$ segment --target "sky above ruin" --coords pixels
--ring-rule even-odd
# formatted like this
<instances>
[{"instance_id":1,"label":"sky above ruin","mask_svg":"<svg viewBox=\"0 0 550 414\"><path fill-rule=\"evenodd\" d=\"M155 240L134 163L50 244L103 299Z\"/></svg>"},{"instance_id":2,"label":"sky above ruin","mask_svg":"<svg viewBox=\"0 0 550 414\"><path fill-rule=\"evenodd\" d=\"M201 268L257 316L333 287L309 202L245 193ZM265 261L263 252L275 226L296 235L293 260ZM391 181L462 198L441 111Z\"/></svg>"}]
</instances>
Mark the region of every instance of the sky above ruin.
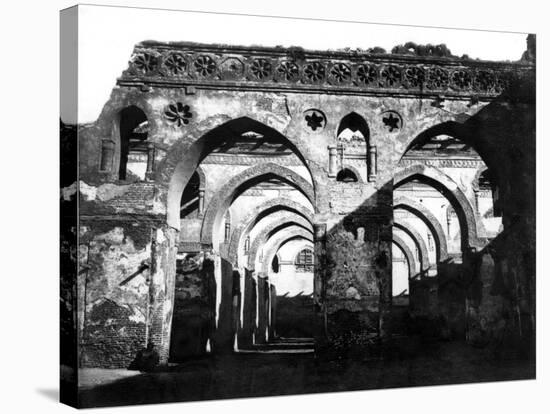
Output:
<instances>
[{"instance_id":1,"label":"sky above ruin","mask_svg":"<svg viewBox=\"0 0 550 414\"><path fill-rule=\"evenodd\" d=\"M128 8L80 6L78 20L79 40L78 59L79 63L78 76L79 82L78 123L88 123L96 120L115 85L116 80L126 68L135 44L145 40L168 41L187 41L207 43L218 43L249 46L253 45L270 46L298 46L308 49L322 50L347 48L356 49L366 49L378 46L390 51L394 46L410 41L420 44L446 44L453 54L460 56L464 55L485 60L518 60L526 47L526 34L520 33L479 31L389 25L262 17L254 17L235 15ZM61 116L64 122L75 123L64 106L62 101Z\"/></svg>"}]
</instances>

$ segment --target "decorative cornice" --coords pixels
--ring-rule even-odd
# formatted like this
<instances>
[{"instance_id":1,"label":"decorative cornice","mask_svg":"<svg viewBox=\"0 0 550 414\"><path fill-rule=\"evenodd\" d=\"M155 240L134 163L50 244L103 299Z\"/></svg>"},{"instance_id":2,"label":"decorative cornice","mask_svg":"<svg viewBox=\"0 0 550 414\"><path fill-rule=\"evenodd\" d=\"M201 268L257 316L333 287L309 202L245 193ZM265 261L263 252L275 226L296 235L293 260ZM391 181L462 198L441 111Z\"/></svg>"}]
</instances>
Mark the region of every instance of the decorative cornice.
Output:
<instances>
[{"instance_id":1,"label":"decorative cornice","mask_svg":"<svg viewBox=\"0 0 550 414\"><path fill-rule=\"evenodd\" d=\"M404 158L399 162L399 166L406 167L419 164L431 166L439 168L478 168L485 165L481 158L477 159L473 159L469 158L468 159L444 158Z\"/></svg>"},{"instance_id":2,"label":"decorative cornice","mask_svg":"<svg viewBox=\"0 0 550 414\"><path fill-rule=\"evenodd\" d=\"M210 164L219 165L221 164L226 165L256 165L259 163L273 163L284 166L298 166L304 164L296 157L288 156L276 157L262 156L244 155L222 154L216 154L210 153L202 163L206 165Z\"/></svg>"},{"instance_id":3,"label":"decorative cornice","mask_svg":"<svg viewBox=\"0 0 550 414\"><path fill-rule=\"evenodd\" d=\"M489 99L498 95L518 75L533 68L532 64L482 61L461 58L367 53L355 51L308 51L296 48L243 47L186 43L162 43L149 41L138 44L135 48L128 68L118 80L118 84L124 86L141 86L180 87L189 85L206 89L227 89L316 93L331 93L361 95L409 96L413 95L467 98L474 95L480 99Z\"/></svg>"}]
</instances>

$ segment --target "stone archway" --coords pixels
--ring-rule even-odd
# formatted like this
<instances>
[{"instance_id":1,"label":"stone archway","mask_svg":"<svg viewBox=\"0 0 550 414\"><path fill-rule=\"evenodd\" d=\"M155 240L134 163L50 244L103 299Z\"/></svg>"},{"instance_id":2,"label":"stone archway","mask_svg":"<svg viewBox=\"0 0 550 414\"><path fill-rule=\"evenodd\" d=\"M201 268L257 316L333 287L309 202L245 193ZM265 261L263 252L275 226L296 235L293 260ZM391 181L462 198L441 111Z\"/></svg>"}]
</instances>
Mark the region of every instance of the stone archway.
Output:
<instances>
[{"instance_id":1,"label":"stone archway","mask_svg":"<svg viewBox=\"0 0 550 414\"><path fill-rule=\"evenodd\" d=\"M423 221L434 236L435 243L437 248L436 251L436 262L445 261L448 257L447 239L443 228L438 220L426 207L415 201L406 197L399 197L394 200L394 209L402 209L410 212L414 214Z\"/></svg>"},{"instance_id":2,"label":"stone archway","mask_svg":"<svg viewBox=\"0 0 550 414\"><path fill-rule=\"evenodd\" d=\"M309 201L314 205L315 201L315 196L313 186L300 175L293 171L284 167L272 163L268 163L251 167L229 180L210 202L206 211L201 232L201 243L205 245L212 245L215 249L213 232L219 223L225 211L229 206L235 195L241 190L243 186L268 177L276 177L289 184L304 194Z\"/></svg>"},{"instance_id":3,"label":"stone archway","mask_svg":"<svg viewBox=\"0 0 550 414\"><path fill-rule=\"evenodd\" d=\"M178 202L184 189L196 168L210 151L213 144L216 140L216 135L224 130L234 128L238 125L244 123L248 126L244 129L257 129L271 133L288 144L307 169L312 182L313 196L311 200L313 205L317 205L315 198L315 190L318 186L318 181L323 174L319 166L309 161L303 154L308 154L310 150L300 138L284 136L283 131L279 131L263 123L248 116L234 119L230 119L226 116L213 116L198 124L189 132L185 139L178 140L169 150L166 157L159 165L154 175L157 181L168 183L166 199L167 224L179 230Z\"/></svg>"},{"instance_id":4,"label":"stone archway","mask_svg":"<svg viewBox=\"0 0 550 414\"><path fill-rule=\"evenodd\" d=\"M392 241L403 253L406 258L408 263L409 275L409 279L411 279L415 276L416 272L417 264L413 253L407 245L403 239L396 235L392 235Z\"/></svg>"},{"instance_id":5,"label":"stone archway","mask_svg":"<svg viewBox=\"0 0 550 414\"><path fill-rule=\"evenodd\" d=\"M282 244L293 238L300 238L305 239L313 243L313 238L312 234L308 231L302 228L290 228L290 229L283 231L281 235L277 236L271 244L271 247L264 253L260 273L263 275L267 275L269 271L269 266L272 261L274 256L277 252Z\"/></svg>"},{"instance_id":6,"label":"stone archway","mask_svg":"<svg viewBox=\"0 0 550 414\"><path fill-rule=\"evenodd\" d=\"M313 223L313 215L312 211L302 204L287 198L278 198L276 199L269 200L257 206L243 218L237 228L233 231L228 251L228 258L233 264L237 264L238 258L238 251L240 244L242 235L249 231L251 226L258 222L263 217L276 211L283 210L289 211L297 214L305 218L308 222Z\"/></svg>"},{"instance_id":7,"label":"stone archway","mask_svg":"<svg viewBox=\"0 0 550 414\"><path fill-rule=\"evenodd\" d=\"M448 176L436 168L424 165L413 165L397 172L394 177L394 190L403 184L415 178L426 181L426 183L441 191L452 204L460 220L462 244L464 250L470 247L480 247L484 244L480 239L485 233L483 225L477 216L471 204L466 196L455 182Z\"/></svg>"},{"instance_id":8,"label":"stone archway","mask_svg":"<svg viewBox=\"0 0 550 414\"><path fill-rule=\"evenodd\" d=\"M428 250L423 238L418 231L411 226L406 223L401 221L396 221L394 218L394 227L401 230L410 236L413 241L417 247L420 253L421 260L420 272L427 271L430 267L428 254Z\"/></svg>"},{"instance_id":9,"label":"stone archway","mask_svg":"<svg viewBox=\"0 0 550 414\"><path fill-rule=\"evenodd\" d=\"M266 242L269 234L278 230L283 226L297 226L309 230L313 235L313 230L311 222L299 216L295 217L291 217L288 215L271 223L262 230L256 237L252 244L248 258L248 269L254 269L257 257L257 253L261 246L261 244Z\"/></svg>"}]
</instances>

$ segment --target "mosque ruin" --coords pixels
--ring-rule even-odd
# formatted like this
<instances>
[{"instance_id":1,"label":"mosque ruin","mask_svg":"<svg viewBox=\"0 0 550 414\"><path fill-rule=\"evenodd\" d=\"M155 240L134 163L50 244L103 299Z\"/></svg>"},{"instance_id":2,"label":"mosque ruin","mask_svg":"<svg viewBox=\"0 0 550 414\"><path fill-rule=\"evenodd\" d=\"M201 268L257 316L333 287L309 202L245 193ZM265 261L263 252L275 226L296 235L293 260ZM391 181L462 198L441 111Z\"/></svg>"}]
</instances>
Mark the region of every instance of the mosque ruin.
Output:
<instances>
[{"instance_id":1,"label":"mosque ruin","mask_svg":"<svg viewBox=\"0 0 550 414\"><path fill-rule=\"evenodd\" d=\"M454 56L443 46L402 45L390 53L380 50L309 51L298 48L249 47L145 41L135 46L128 67L121 75L96 123L77 126L69 136L78 135L78 178L65 180L61 213L78 219L78 226L62 228L63 241L79 246L74 260L67 249L61 261L78 260L78 274L74 274L78 367L126 368L149 343L158 351L160 366L183 362L196 357L260 351L326 354L345 348L374 352L419 334L534 360L535 292L534 47L516 62L492 62Z\"/></svg>"}]
</instances>

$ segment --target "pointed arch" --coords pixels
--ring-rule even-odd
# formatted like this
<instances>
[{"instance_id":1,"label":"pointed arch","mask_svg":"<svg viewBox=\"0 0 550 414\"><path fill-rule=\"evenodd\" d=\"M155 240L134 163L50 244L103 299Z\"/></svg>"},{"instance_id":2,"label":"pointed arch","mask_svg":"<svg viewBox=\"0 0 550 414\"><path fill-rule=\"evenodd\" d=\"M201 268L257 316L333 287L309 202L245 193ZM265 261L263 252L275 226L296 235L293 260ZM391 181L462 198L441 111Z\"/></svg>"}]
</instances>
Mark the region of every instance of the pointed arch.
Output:
<instances>
[{"instance_id":1,"label":"pointed arch","mask_svg":"<svg viewBox=\"0 0 550 414\"><path fill-rule=\"evenodd\" d=\"M287 198L279 198L275 199L269 200L255 207L243 218L235 229L232 234L227 256L232 264L237 265L238 259L238 250L240 246L242 235L247 233L250 229L264 217L277 211L284 210L294 213L305 218L309 223L313 224L313 212L302 204Z\"/></svg>"},{"instance_id":2,"label":"pointed arch","mask_svg":"<svg viewBox=\"0 0 550 414\"><path fill-rule=\"evenodd\" d=\"M402 209L411 212L423 221L432 233L436 244L436 258L437 262L444 261L449 258L448 257L447 239L443 228L437 218L425 207L421 204L407 197L397 197L394 201L394 209Z\"/></svg>"},{"instance_id":3,"label":"pointed arch","mask_svg":"<svg viewBox=\"0 0 550 414\"><path fill-rule=\"evenodd\" d=\"M463 142L473 148L482 159L485 164L492 170L497 170L502 166L500 160L502 157L499 151L495 151L493 146L483 140L477 139L480 133L480 126L474 121L477 117L472 117L463 123L452 120L446 121L432 126L422 131L407 143L406 149L403 153L403 157L413 146L421 145L433 138L439 135L447 135Z\"/></svg>"},{"instance_id":4,"label":"pointed arch","mask_svg":"<svg viewBox=\"0 0 550 414\"><path fill-rule=\"evenodd\" d=\"M270 247L264 254L260 272L265 275L269 274L268 273L269 265L273 257L278 251L282 245L293 239L304 239L312 243L313 243L313 237L310 232L302 228L295 227L291 227L282 231L281 231L279 235L269 240Z\"/></svg>"},{"instance_id":5,"label":"pointed arch","mask_svg":"<svg viewBox=\"0 0 550 414\"><path fill-rule=\"evenodd\" d=\"M394 227L401 230L411 237L411 238L420 252L421 264L420 271L427 271L430 267L428 252L428 250L424 240L420 233L409 224L405 222L398 220L394 220Z\"/></svg>"},{"instance_id":6,"label":"pointed arch","mask_svg":"<svg viewBox=\"0 0 550 414\"><path fill-rule=\"evenodd\" d=\"M469 200L456 183L448 176L441 171L434 167L419 164L405 168L397 172L394 177L394 190L401 185L414 179L418 179L435 188L441 192L449 201L453 206L459 218L461 230L461 238L463 250L472 247L477 248L482 246L481 236L485 234L484 228L478 216L475 212Z\"/></svg>"},{"instance_id":7,"label":"pointed arch","mask_svg":"<svg viewBox=\"0 0 550 414\"><path fill-rule=\"evenodd\" d=\"M149 126L149 118L141 104L132 103L120 109L113 115L110 138L101 140L100 162L99 168L100 172L108 173L113 179L126 180L129 174L145 179L147 175L150 171L148 139L150 135ZM139 160L141 153L146 154L147 160L131 163L131 154L137 154ZM134 168L129 167L129 163L134 164Z\"/></svg>"},{"instance_id":8,"label":"pointed arch","mask_svg":"<svg viewBox=\"0 0 550 414\"><path fill-rule=\"evenodd\" d=\"M346 165L337 173L336 177L336 181L341 182L350 182L348 181L361 183L363 181L359 172L355 167L348 165ZM347 181L346 178L354 178L351 180Z\"/></svg>"},{"instance_id":9,"label":"pointed arch","mask_svg":"<svg viewBox=\"0 0 550 414\"><path fill-rule=\"evenodd\" d=\"M299 216L292 217L288 215L272 222L267 226L257 235L252 244L248 258L248 268L254 268L254 263L256 263L257 255L262 243L265 243L270 237L274 237L276 233L283 230L288 227L293 226L300 227L308 231L313 235L313 228L312 223Z\"/></svg>"},{"instance_id":10,"label":"pointed arch","mask_svg":"<svg viewBox=\"0 0 550 414\"><path fill-rule=\"evenodd\" d=\"M349 129L353 132L360 132L363 136L367 145L369 141L370 133L368 124L364 118L356 112L351 112L342 118L338 126L337 133L336 135L339 136L345 129Z\"/></svg>"},{"instance_id":11,"label":"pointed arch","mask_svg":"<svg viewBox=\"0 0 550 414\"><path fill-rule=\"evenodd\" d=\"M161 182L168 182L167 191L166 213L168 225L179 230L179 219L178 208L181 195L192 174L200 163L216 146L228 131L232 133L245 132L252 130L274 137L287 145L300 160L306 168L312 184L308 183L314 196L318 178L322 176L321 168L308 161L303 154L308 154L310 150L300 137L285 137L281 132L266 124L246 116L230 120L227 116L217 115L206 119L191 130L186 138L180 140L170 148L166 157L159 166L155 173L156 179ZM269 125L278 125L267 114L263 117ZM313 206L317 205L312 200Z\"/></svg>"},{"instance_id":12,"label":"pointed arch","mask_svg":"<svg viewBox=\"0 0 550 414\"><path fill-rule=\"evenodd\" d=\"M409 275L409 279L412 279L416 274L416 267L417 269L416 261L414 255L410 249L404 241L400 237L396 235L392 235L392 243L398 247L403 253L408 263Z\"/></svg>"},{"instance_id":13,"label":"pointed arch","mask_svg":"<svg viewBox=\"0 0 550 414\"><path fill-rule=\"evenodd\" d=\"M207 208L201 231L201 243L207 245L213 245L213 235L214 229L218 227L225 212L229 207L234 198L247 187L268 178L278 178L292 186L304 194L313 206L315 202L314 191L312 185L301 176L292 170L273 163L267 163L254 166L247 169L232 178L222 186L221 190L211 200Z\"/></svg>"}]
</instances>

